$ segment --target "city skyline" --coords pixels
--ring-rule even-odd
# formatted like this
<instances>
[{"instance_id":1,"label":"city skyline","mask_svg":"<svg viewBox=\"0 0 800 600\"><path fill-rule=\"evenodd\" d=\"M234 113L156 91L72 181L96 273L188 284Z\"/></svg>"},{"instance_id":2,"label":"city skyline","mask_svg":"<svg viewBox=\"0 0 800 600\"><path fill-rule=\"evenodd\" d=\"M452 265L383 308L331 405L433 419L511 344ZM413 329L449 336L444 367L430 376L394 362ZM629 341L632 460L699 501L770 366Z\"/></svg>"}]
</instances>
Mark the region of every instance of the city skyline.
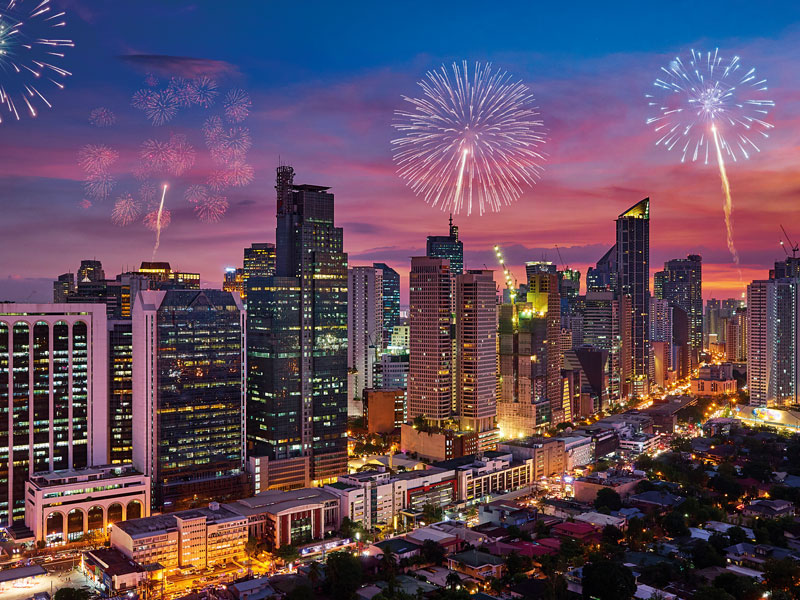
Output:
<instances>
[{"instance_id":1,"label":"city skyline","mask_svg":"<svg viewBox=\"0 0 800 600\"><path fill-rule=\"evenodd\" d=\"M549 135L543 180L498 214L455 218L465 250L465 268L490 267L500 283L492 246L501 245L509 267L521 281L525 261L545 258L558 263L557 244L565 263L584 272L602 256L613 241L613 218L643 197L651 197L651 276L665 261L697 253L703 257L704 297L740 297L746 282L763 277L770 265L782 257L780 224L796 239L789 212L798 179L791 166L794 148L791 138L798 100L791 77L800 34L789 13L799 10L786 4L781 16L759 11L744 23L709 6L688 14L666 15L656 34L649 25L651 14L604 20L603 30L591 29L594 8L572 15L544 12L518 15L530 19L530 30L496 35L510 15L503 9L490 16L483 30L462 40L457 27L476 27L478 12L449 22L439 7L423 20L393 14L409 35L383 39L378 33L389 15L380 13L357 25L373 52L364 57L348 34L355 28L320 4L304 18L341 33L332 49L315 40L302 49L287 46L288 32L266 41L254 35L272 19L266 8L247 12L250 23L224 27L237 14L196 4L165 8L152 1L136 5L154 26L149 31L136 31L133 3L123 3L112 11L75 0L64 2L76 48L70 56L75 74L38 119L2 123L6 143L0 151L0 180L6 192L0 238L0 299L48 301L53 279L85 258L97 257L111 273L150 258L154 234L141 226L119 229L109 223L110 205L85 211L77 206L84 196L76 154L81 145L100 138L87 121L90 109L103 105L117 112L118 122L113 134L122 154L136 151L136 123L128 102L148 70L162 78L211 70L229 87L243 87L252 96L253 184L228 194L229 212L220 223L209 225L190 218L191 206L173 198L173 224L163 232L158 257L182 271L200 272L204 287L221 287L225 266L240 266L242 248L256 242L274 242L272 176L280 159L296 166L304 181L332 186L351 266L383 262L401 273L402 304L407 304L410 257L424 254L424 237L447 233L447 215L429 207L397 178L390 151L392 114L425 71L456 60L487 60L518 75L535 93ZM727 252L719 181L714 165L681 165L654 146L655 137L644 124L647 109L644 94L661 64L691 47L741 54L769 81L777 106L770 118L777 128L761 154L729 167L734 196L734 234L742 259L742 282ZM159 35L178 18L184 25L176 35ZM218 36L192 36L213 21ZM255 39L261 46L258 58L249 55ZM561 41L554 32L568 27L571 34ZM169 123L152 134L170 134Z\"/></svg>"}]
</instances>

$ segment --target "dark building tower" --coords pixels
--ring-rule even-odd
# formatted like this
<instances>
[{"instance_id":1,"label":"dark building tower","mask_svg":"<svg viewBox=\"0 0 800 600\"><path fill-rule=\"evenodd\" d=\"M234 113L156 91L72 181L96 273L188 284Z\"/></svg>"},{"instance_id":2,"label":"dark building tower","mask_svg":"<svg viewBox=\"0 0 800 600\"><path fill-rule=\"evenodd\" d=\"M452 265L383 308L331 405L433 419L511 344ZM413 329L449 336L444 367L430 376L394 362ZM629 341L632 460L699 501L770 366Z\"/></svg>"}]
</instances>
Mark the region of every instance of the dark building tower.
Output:
<instances>
[{"instance_id":1,"label":"dark building tower","mask_svg":"<svg viewBox=\"0 0 800 600\"><path fill-rule=\"evenodd\" d=\"M620 328L622 335L622 359L621 370L624 376L621 382L623 396L630 396L648 392L649 356L649 305L650 301L649 280L649 198L645 198L620 215L616 221L617 242L616 246L617 262L617 295L620 301Z\"/></svg>"},{"instance_id":2,"label":"dark building tower","mask_svg":"<svg viewBox=\"0 0 800 600\"><path fill-rule=\"evenodd\" d=\"M250 247L244 249L242 285L245 299L246 299L247 281L252 277L269 277L275 275L276 271L276 248L275 244L269 243L253 243Z\"/></svg>"},{"instance_id":3,"label":"dark building tower","mask_svg":"<svg viewBox=\"0 0 800 600\"><path fill-rule=\"evenodd\" d=\"M598 261L595 266L588 269L586 281L587 287L587 292L592 291L600 292L609 291L616 291L617 258L616 245L613 245Z\"/></svg>"},{"instance_id":4,"label":"dark building tower","mask_svg":"<svg viewBox=\"0 0 800 600\"><path fill-rule=\"evenodd\" d=\"M105 275L100 261L96 260L82 260L78 271L78 275L77 279L78 283L85 281L98 282L105 279Z\"/></svg>"},{"instance_id":5,"label":"dark building tower","mask_svg":"<svg viewBox=\"0 0 800 600\"><path fill-rule=\"evenodd\" d=\"M373 267L380 270L382 274L383 298L383 334L384 348L390 344L391 336L394 327L400 324L400 278L398 273L393 269L384 263L374 263Z\"/></svg>"},{"instance_id":6,"label":"dark building tower","mask_svg":"<svg viewBox=\"0 0 800 600\"><path fill-rule=\"evenodd\" d=\"M109 463L114 464L131 464L133 457L132 409L133 393L132 361L133 353L132 329L132 320L108 320L108 367L109 371L108 388Z\"/></svg>"},{"instance_id":7,"label":"dark building tower","mask_svg":"<svg viewBox=\"0 0 800 600\"><path fill-rule=\"evenodd\" d=\"M169 511L242 496L248 493L247 478L244 469L244 322L245 316L238 294L216 290L171 290L167 291L143 291L137 297L133 312L133 425L134 429L133 464L152 479L152 506Z\"/></svg>"},{"instance_id":8,"label":"dark building tower","mask_svg":"<svg viewBox=\"0 0 800 600\"><path fill-rule=\"evenodd\" d=\"M75 278L73 273L65 273L58 276L57 280L53 282L53 303L66 303L70 295L74 294L76 290L75 283Z\"/></svg>"},{"instance_id":9,"label":"dark building tower","mask_svg":"<svg viewBox=\"0 0 800 600\"><path fill-rule=\"evenodd\" d=\"M249 329L253 337L248 344L248 445L251 457L267 457L268 461L289 460L307 465L305 469L295 469L299 481L287 483L288 487L301 487L310 483L309 478L317 483L330 481L346 472L347 380L347 256L343 251L342 229L334 226L334 196L323 186L294 184L294 170L287 165L277 168L276 276L248 281ZM270 486L274 467L271 463L269 468Z\"/></svg>"},{"instance_id":10,"label":"dark building tower","mask_svg":"<svg viewBox=\"0 0 800 600\"><path fill-rule=\"evenodd\" d=\"M698 255L690 255L685 259L674 259L666 262L663 271L655 273L654 278L655 297L668 301L670 305L680 307L688 315L690 356L692 364L697 364L703 345L703 310L702 287L702 258Z\"/></svg>"},{"instance_id":11,"label":"dark building tower","mask_svg":"<svg viewBox=\"0 0 800 600\"><path fill-rule=\"evenodd\" d=\"M449 224L449 236L427 236L426 256L430 258L439 258L448 259L450 266L450 270L453 277L463 274L463 244L458 237L458 227L453 224L451 213Z\"/></svg>"}]
</instances>

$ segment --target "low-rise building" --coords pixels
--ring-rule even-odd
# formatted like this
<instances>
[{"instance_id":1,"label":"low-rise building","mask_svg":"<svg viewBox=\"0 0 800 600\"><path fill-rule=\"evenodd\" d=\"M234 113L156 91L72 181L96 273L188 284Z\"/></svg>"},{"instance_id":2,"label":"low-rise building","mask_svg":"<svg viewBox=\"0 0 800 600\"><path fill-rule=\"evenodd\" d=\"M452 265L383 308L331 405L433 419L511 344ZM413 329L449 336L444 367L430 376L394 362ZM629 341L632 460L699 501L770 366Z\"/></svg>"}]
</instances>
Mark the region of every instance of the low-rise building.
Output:
<instances>
[{"instance_id":1,"label":"low-rise building","mask_svg":"<svg viewBox=\"0 0 800 600\"><path fill-rule=\"evenodd\" d=\"M573 484L573 491L575 500L579 502L589 503L593 503L599 490L605 488L610 488L624 498L634 493L637 483L646 478L623 472L606 471L591 474L587 476L576 478Z\"/></svg>"},{"instance_id":2,"label":"low-rise building","mask_svg":"<svg viewBox=\"0 0 800 600\"><path fill-rule=\"evenodd\" d=\"M690 379L691 390L692 394L705 397L715 397L735 394L737 391L737 382L733 375L733 365L729 363L706 365L699 368L698 377Z\"/></svg>"},{"instance_id":3,"label":"low-rise building","mask_svg":"<svg viewBox=\"0 0 800 600\"><path fill-rule=\"evenodd\" d=\"M437 429L433 428L424 430L416 429L412 424L404 423L401 427L401 448L402 452L410 453L434 461L447 460L477 453L478 449L478 435L476 431L458 431L450 429Z\"/></svg>"},{"instance_id":4,"label":"low-rise building","mask_svg":"<svg viewBox=\"0 0 800 600\"><path fill-rule=\"evenodd\" d=\"M400 511L404 509L406 504L407 480L395 478L390 472L382 470L361 472L339 477L336 483L325 485L324 489L340 498L341 512L342 518L347 517L353 521L362 523L365 528L370 529L377 526L390 525L397 526L396 519Z\"/></svg>"},{"instance_id":5,"label":"low-rise building","mask_svg":"<svg viewBox=\"0 0 800 600\"><path fill-rule=\"evenodd\" d=\"M595 444L592 436L582 436L577 435L573 436L560 436L559 439L563 440L564 444L565 460L565 470L568 471L591 464L594 460L594 448Z\"/></svg>"},{"instance_id":6,"label":"low-rise building","mask_svg":"<svg viewBox=\"0 0 800 600\"><path fill-rule=\"evenodd\" d=\"M571 538L581 542L595 542L599 540L601 528L592 524L584 522L563 522L555 525L551 528L551 535L560 538Z\"/></svg>"},{"instance_id":7,"label":"low-rise building","mask_svg":"<svg viewBox=\"0 0 800 600\"><path fill-rule=\"evenodd\" d=\"M637 456L643 454L653 454L657 449L661 440L661 436L657 434L652 434L640 433L620 438L619 442L621 450Z\"/></svg>"},{"instance_id":8,"label":"low-rise building","mask_svg":"<svg viewBox=\"0 0 800 600\"><path fill-rule=\"evenodd\" d=\"M623 531L627 529L627 519L622 515L617 516L595 512L587 512L574 517L575 522L580 522L587 523L601 529L607 526L613 526Z\"/></svg>"},{"instance_id":9,"label":"low-rise building","mask_svg":"<svg viewBox=\"0 0 800 600\"><path fill-rule=\"evenodd\" d=\"M423 471L411 471L395 475L396 480L405 481L406 491L405 509L413 513L421 512L426 504L431 504L437 507L444 507L458 500L458 484L455 470L436 467L431 467Z\"/></svg>"},{"instance_id":10,"label":"low-rise building","mask_svg":"<svg viewBox=\"0 0 800 600\"><path fill-rule=\"evenodd\" d=\"M785 500L777 500L759 499L752 502L743 508L742 514L747 517L777 518L784 516L795 516L795 507L793 503Z\"/></svg>"},{"instance_id":11,"label":"low-rise building","mask_svg":"<svg viewBox=\"0 0 800 600\"><path fill-rule=\"evenodd\" d=\"M111 530L111 546L130 559L142 565L159 563L168 570L187 566L206 567L224 564L243 557L248 537L248 523L246 517L212 501L207 507L125 521L117 524Z\"/></svg>"},{"instance_id":12,"label":"low-rise building","mask_svg":"<svg viewBox=\"0 0 800 600\"><path fill-rule=\"evenodd\" d=\"M510 453L515 459L521 462L533 460L531 477L533 481L556 475L562 475L565 470L565 441L561 438L532 437L530 438L498 444L498 451Z\"/></svg>"},{"instance_id":13,"label":"low-rise building","mask_svg":"<svg viewBox=\"0 0 800 600\"><path fill-rule=\"evenodd\" d=\"M470 577L483 581L492 578L501 578L505 570L504 560L488 553L473 549L452 555L448 559L448 566L450 570L465 574Z\"/></svg>"},{"instance_id":14,"label":"low-rise building","mask_svg":"<svg viewBox=\"0 0 800 600\"><path fill-rule=\"evenodd\" d=\"M150 479L128 465L106 465L73 470L64 470L34 474L25 484L26 492L25 525L32 531L37 542L42 541L49 545L75 541L89 534L95 534L104 539L111 525L128 519L146 517L150 511Z\"/></svg>"},{"instance_id":15,"label":"low-rise building","mask_svg":"<svg viewBox=\"0 0 800 600\"><path fill-rule=\"evenodd\" d=\"M529 458L517 461L510 452L488 451L481 454L468 456L435 463L436 467L455 470L457 478L458 501L463 502L482 500L496 495L518 490L531 484L534 471L534 458Z\"/></svg>"},{"instance_id":16,"label":"low-rise building","mask_svg":"<svg viewBox=\"0 0 800 600\"><path fill-rule=\"evenodd\" d=\"M96 550L86 551L83 555L81 569L93 582L110 596L115 592L122 592L136 589L141 583L147 579L147 571L140 565L113 548L103 548Z\"/></svg>"},{"instance_id":17,"label":"low-rise building","mask_svg":"<svg viewBox=\"0 0 800 600\"><path fill-rule=\"evenodd\" d=\"M628 504L641 510L647 513L658 512L663 513L669 511L678 506L685 501L685 498L667 492L655 490L651 490L642 493L630 495L627 500Z\"/></svg>"}]
</instances>

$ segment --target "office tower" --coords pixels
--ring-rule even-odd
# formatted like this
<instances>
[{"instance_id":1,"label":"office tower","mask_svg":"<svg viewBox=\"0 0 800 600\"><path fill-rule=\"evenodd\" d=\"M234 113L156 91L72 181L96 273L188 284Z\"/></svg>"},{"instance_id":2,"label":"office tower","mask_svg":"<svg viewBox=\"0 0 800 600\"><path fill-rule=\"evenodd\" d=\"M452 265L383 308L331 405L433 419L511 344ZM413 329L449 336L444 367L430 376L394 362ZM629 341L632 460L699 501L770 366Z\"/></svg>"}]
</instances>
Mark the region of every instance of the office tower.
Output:
<instances>
[{"instance_id":1,"label":"office tower","mask_svg":"<svg viewBox=\"0 0 800 600\"><path fill-rule=\"evenodd\" d=\"M798 311L798 278L755 280L747 287L747 372L751 406L761 407L794 405L798 403Z\"/></svg>"},{"instance_id":2,"label":"office tower","mask_svg":"<svg viewBox=\"0 0 800 600\"><path fill-rule=\"evenodd\" d=\"M449 223L449 235L445 236L427 236L426 256L430 258L439 258L449 260L450 270L453 277L463 273L463 244L458 237L458 227L453 225L451 213Z\"/></svg>"},{"instance_id":3,"label":"office tower","mask_svg":"<svg viewBox=\"0 0 800 600\"><path fill-rule=\"evenodd\" d=\"M649 316L650 320L650 340L653 341L672 343L672 307L668 300L654 297L650 299L650 312Z\"/></svg>"},{"instance_id":4,"label":"office tower","mask_svg":"<svg viewBox=\"0 0 800 600\"><path fill-rule=\"evenodd\" d=\"M526 281L530 281L531 277L534 275L542 273L553 274L557 274L557 267L554 263L547 261L529 261L525 263L526 275Z\"/></svg>"},{"instance_id":5,"label":"office tower","mask_svg":"<svg viewBox=\"0 0 800 600\"><path fill-rule=\"evenodd\" d=\"M242 268L229 267L225 268L222 290L228 292L236 292L241 298L246 299L246 294L244 286L244 272Z\"/></svg>"},{"instance_id":6,"label":"office tower","mask_svg":"<svg viewBox=\"0 0 800 600\"><path fill-rule=\"evenodd\" d=\"M609 291L616 292L617 288L617 254L616 245L613 245L597 262L595 266L588 269L586 281L587 285L587 291Z\"/></svg>"},{"instance_id":7,"label":"office tower","mask_svg":"<svg viewBox=\"0 0 800 600\"><path fill-rule=\"evenodd\" d=\"M648 393L649 353L649 266L649 198L645 198L620 215L616 221L617 240L616 244L617 296L621 302L624 296L630 299L630 304L620 302L620 329L624 334L621 367L626 376L621 380L623 396L628 397ZM624 347L626 343L631 344L629 348Z\"/></svg>"},{"instance_id":8,"label":"office tower","mask_svg":"<svg viewBox=\"0 0 800 600\"><path fill-rule=\"evenodd\" d=\"M275 275L276 271L276 248L275 244L269 243L253 243L250 247L244 249L243 258L243 267L242 282L243 298L246 299L247 287L247 281L252 277L269 277Z\"/></svg>"},{"instance_id":9,"label":"office tower","mask_svg":"<svg viewBox=\"0 0 800 600\"><path fill-rule=\"evenodd\" d=\"M411 263L409 295L410 299L409 325L410 329L410 353L408 386L409 418L413 419L421 414L431 422L439 423L450 418L452 410L452 361L453 347L451 333L451 276L449 260L443 258L413 257Z\"/></svg>"},{"instance_id":10,"label":"office tower","mask_svg":"<svg viewBox=\"0 0 800 600\"><path fill-rule=\"evenodd\" d=\"M545 337L542 348L537 354L538 360L544 361L545 369L545 395L550 405L550 420L553 425L563 422L566 414L563 399L561 378L562 360L560 349L561 326L560 321L560 301L557 274L540 270L531 274L528 279L528 292L527 299L535 316L545 319Z\"/></svg>"},{"instance_id":11,"label":"office tower","mask_svg":"<svg viewBox=\"0 0 800 600\"><path fill-rule=\"evenodd\" d=\"M108 418L109 464L131 464L133 459L133 432L132 428L133 402L133 388L132 365L133 353L132 322L129 318L124 320L111 320L107 321L108 335Z\"/></svg>"},{"instance_id":12,"label":"office tower","mask_svg":"<svg viewBox=\"0 0 800 600\"><path fill-rule=\"evenodd\" d=\"M787 257L782 261L776 261L773 269L770 274L770 279L780 279L792 277L800 277L800 257L787 255Z\"/></svg>"},{"instance_id":13,"label":"office tower","mask_svg":"<svg viewBox=\"0 0 800 600\"><path fill-rule=\"evenodd\" d=\"M688 255L686 259L673 259L665 262L663 271L655 272L654 279L655 296L683 309L688 314L691 357L693 364L697 364L703 348L703 310L702 287L702 258L698 255Z\"/></svg>"},{"instance_id":14,"label":"office tower","mask_svg":"<svg viewBox=\"0 0 800 600\"><path fill-rule=\"evenodd\" d=\"M408 379L410 354L406 351L402 353L385 353L381 355L377 366L375 375L377 387L381 389L396 389L401 388L407 391L408 387Z\"/></svg>"},{"instance_id":15,"label":"office tower","mask_svg":"<svg viewBox=\"0 0 800 600\"><path fill-rule=\"evenodd\" d=\"M456 278L456 342L457 348L456 373L456 405L460 420L461 428L477 432L479 449L493 449L496 442L497 340L496 290L492 270L469 270Z\"/></svg>"},{"instance_id":16,"label":"office tower","mask_svg":"<svg viewBox=\"0 0 800 600\"><path fill-rule=\"evenodd\" d=\"M706 301L705 307L703 324L704 336L704 343L705 347L710 347L711 342L716 343L724 341L725 337L724 328L722 323L721 306L720 300L712 298Z\"/></svg>"},{"instance_id":17,"label":"office tower","mask_svg":"<svg viewBox=\"0 0 800 600\"><path fill-rule=\"evenodd\" d=\"M258 278L261 298L252 307L250 294L254 289L253 280L248 280L248 311L251 330L258 328L261 332L249 342L248 353L251 363L248 381L248 441L251 457L268 457L271 473L274 461L285 461L274 466L278 469L291 466L291 472L298 473L299 487L315 482L327 482L346 472L347 388L347 256L343 251L342 229L334 226L334 195L324 186L295 184L292 166L279 166L277 172L276 275L271 278ZM277 328L273 331L265 330L270 322ZM299 471L295 466L308 465Z\"/></svg>"},{"instance_id":18,"label":"office tower","mask_svg":"<svg viewBox=\"0 0 800 600\"><path fill-rule=\"evenodd\" d=\"M747 308L740 308L736 310L732 316L725 320L726 333L725 338L725 359L729 362L747 362Z\"/></svg>"},{"instance_id":19,"label":"office tower","mask_svg":"<svg viewBox=\"0 0 800 600\"><path fill-rule=\"evenodd\" d=\"M672 351L670 359L670 366L679 380L688 377L691 373L692 365L690 341L690 322L688 312L678 306L672 306Z\"/></svg>"},{"instance_id":20,"label":"office tower","mask_svg":"<svg viewBox=\"0 0 800 600\"><path fill-rule=\"evenodd\" d=\"M596 348L610 351L614 342L612 334L613 305L614 301L613 292L609 291L587 291L585 301L583 331L583 342Z\"/></svg>"},{"instance_id":21,"label":"office tower","mask_svg":"<svg viewBox=\"0 0 800 600\"><path fill-rule=\"evenodd\" d=\"M23 520L25 508L25 483L31 474L44 471L78 468L107 463L106 346L106 317L103 305L53 304L0 304L0 523L10 525Z\"/></svg>"},{"instance_id":22,"label":"office tower","mask_svg":"<svg viewBox=\"0 0 800 600\"><path fill-rule=\"evenodd\" d=\"M200 273L181 272L172 270L169 262L149 262L145 261L141 263L139 271L134 273L147 276L152 281L152 289L164 290L177 289L189 289L200 290Z\"/></svg>"},{"instance_id":23,"label":"office tower","mask_svg":"<svg viewBox=\"0 0 800 600\"><path fill-rule=\"evenodd\" d=\"M384 347L390 344L394 328L400 324L400 278L398 273L393 269L384 263L374 263L373 266L381 271L383 290L383 318L382 331Z\"/></svg>"},{"instance_id":24,"label":"office tower","mask_svg":"<svg viewBox=\"0 0 800 600\"><path fill-rule=\"evenodd\" d=\"M95 282L101 281L105 279L105 274L100 261L96 260L82 260L77 273L77 281L78 283L86 281Z\"/></svg>"},{"instance_id":25,"label":"office tower","mask_svg":"<svg viewBox=\"0 0 800 600\"><path fill-rule=\"evenodd\" d=\"M68 297L76 291L74 273L65 273L58 276L57 280L53 282L53 303L66 303Z\"/></svg>"},{"instance_id":26,"label":"office tower","mask_svg":"<svg viewBox=\"0 0 800 600\"><path fill-rule=\"evenodd\" d=\"M374 367L376 359L383 347L383 293L382 270L371 266L359 266L348 268L348 336L348 368L353 386L348 391L348 415L361 416L363 412L362 398L364 388L374 388Z\"/></svg>"},{"instance_id":27,"label":"office tower","mask_svg":"<svg viewBox=\"0 0 800 600\"><path fill-rule=\"evenodd\" d=\"M245 315L239 295L217 290L140 291L134 304L132 329L133 339L133 462L135 467L151 478L153 508L172 511L247 494L247 478L244 472L244 381Z\"/></svg>"}]
</instances>

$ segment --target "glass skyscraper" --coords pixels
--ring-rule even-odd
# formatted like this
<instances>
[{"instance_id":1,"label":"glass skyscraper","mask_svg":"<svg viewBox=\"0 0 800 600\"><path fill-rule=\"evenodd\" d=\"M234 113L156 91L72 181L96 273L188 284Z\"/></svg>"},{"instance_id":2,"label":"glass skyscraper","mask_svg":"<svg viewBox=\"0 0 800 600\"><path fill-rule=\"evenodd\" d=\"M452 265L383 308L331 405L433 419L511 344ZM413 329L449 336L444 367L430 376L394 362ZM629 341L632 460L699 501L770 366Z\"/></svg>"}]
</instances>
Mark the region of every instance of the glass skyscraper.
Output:
<instances>
[{"instance_id":1,"label":"glass skyscraper","mask_svg":"<svg viewBox=\"0 0 800 600\"><path fill-rule=\"evenodd\" d=\"M244 312L238 294L216 290L142 291L137 298L133 314L133 426L135 433L133 449L134 466L151 477L153 506L161 510L176 510L246 495L248 490L244 466Z\"/></svg>"},{"instance_id":2,"label":"glass skyscraper","mask_svg":"<svg viewBox=\"0 0 800 600\"><path fill-rule=\"evenodd\" d=\"M454 277L463 273L463 244L458 237L458 227L453 224L451 213L449 223L449 235L445 236L427 236L426 256L430 258L442 258L449 260L451 275Z\"/></svg>"},{"instance_id":3,"label":"glass skyscraper","mask_svg":"<svg viewBox=\"0 0 800 600\"><path fill-rule=\"evenodd\" d=\"M390 344L391 336L394 327L400 324L400 278L398 273L393 269L384 263L373 263L374 268L382 270L383 302L383 336L384 348Z\"/></svg>"},{"instance_id":4,"label":"glass skyscraper","mask_svg":"<svg viewBox=\"0 0 800 600\"><path fill-rule=\"evenodd\" d=\"M654 291L657 298L665 300L671 305L680 307L687 313L689 321L689 338L692 364L697 364L699 355L703 348L703 309L702 286L702 258L698 255L688 255L686 259L673 259L665 262L663 271L656 272L654 276Z\"/></svg>"}]
</instances>

